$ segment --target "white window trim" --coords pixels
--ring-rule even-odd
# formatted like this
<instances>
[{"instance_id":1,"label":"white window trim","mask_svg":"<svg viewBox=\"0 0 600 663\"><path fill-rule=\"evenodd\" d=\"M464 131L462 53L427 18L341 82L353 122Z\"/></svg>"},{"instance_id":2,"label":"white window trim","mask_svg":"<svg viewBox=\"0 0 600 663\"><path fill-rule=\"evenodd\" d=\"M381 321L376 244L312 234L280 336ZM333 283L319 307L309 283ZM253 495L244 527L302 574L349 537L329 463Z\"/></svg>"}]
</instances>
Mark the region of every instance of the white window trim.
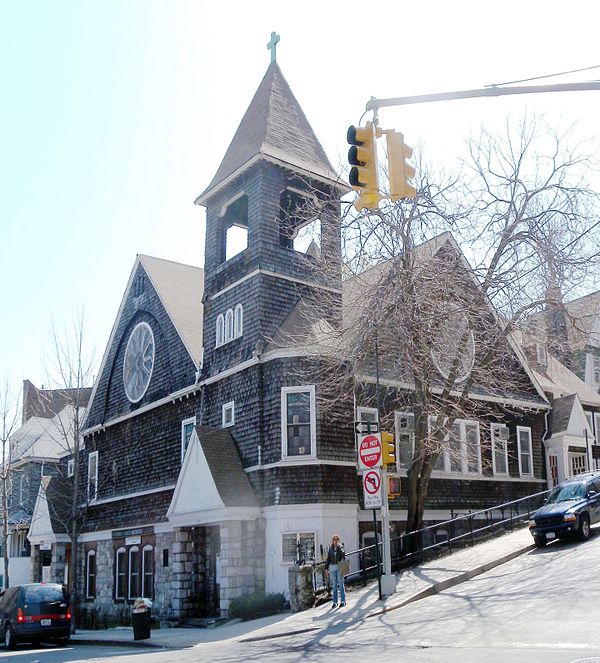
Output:
<instances>
[{"instance_id":1,"label":"white window trim","mask_svg":"<svg viewBox=\"0 0 600 663\"><path fill-rule=\"evenodd\" d=\"M243 334L243 307L241 303L239 303L235 306L234 313L234 338L240 338ZM237 315L239 310L239 316Z\"/></svg>"},{"instance_id":2,"label":"white window trim","mask_svg":"<svg viewBox=\"0 0 600 663\"><path fill-rule=\"evenodd\" d=\"M145 596L144 592L145 578L146 573L145 562L145 557L144 553L149 551L153 552L154 550L152 545L147 544L142 548L141 555L141 573L140 594L142 597L151 599L153 596ZM154 555L153 553L152 574L152 587L154 587Z\"/></svg>"},{"instance_id":3,"label":"white window trim","mask_svg":"<svg viewBox=\"0 0 600 663\"><path fill-rule=\"evenodd\" d=\"M93 451L88 456L88 499L91 503L96 500L98 496L98 478L99 456L99 451ZM95 465L95 484L94 495L90 496L90 468L92 461L93 456L96 460Z\"/></svg>"},{"instance_id":4,"label":"white window trim","mask_svg":"<svg viewBox=\"0 0 600 663\"><path fill-rule=\"evenodd\" d=\"M547 366L548 362L547 355L547 350L545 345L541 343L536 343L536 353L537 363L541 366Z\"/></svg>"},{"instance_id":5,"label":"white window trim","mask_svg":"<svg viewBox=\"0 0 600 663\"><path fill-rule=\"evenodd\" d=\"M517 445L519 468L519 476L529 476L534 477L533 459L532 438L532 433L530 427L521 426L517 426ZM521 454L521 448L520 433L522 432L528 432L529 436L529 452L531 464L531 473L525 473L522 471Z\"/></svg>"},{"instance_id":6,"label":"white window trim","mask_svg":"<svg viewBox=\"0 0 600 663\"><path fill-rule=\"evenodd\" d=\"M123 568L126 581L127 579L127 551L125 547L119 547L115 552L115 556L114 560L115 566L115 599L122 600L126 600L127 597L124 594L123 596L119 595L119 566L118 561L119 555L123 554L124 562Z\"/></svg>"},{"instance_id":7,"label":"white window trim","mask_svg":"<svg viewBox=\"0 0 600 663\"><path fill-rule=\"evenodd\" d=\"M461 471L451 470L451 462L450 453L448 447L449 433L447 433L444 439L445 447L442 449L441 454L443 461L443 469L432 469L432 476L441 477L476 477L482 475L481 433L479 422L475 420L455 419L454 424L460 424L461 460ZM475 424L477 429L478 445L478 470L475 472L467 472L467 455L466 424Z\"/></svg>"},{"instance_id":8,"label":"white window trim","mask_svg":"<svg viewBox=\"0 0 600 663\"><path fill-rule=\"evenodd\" d=\"M315 385L302 385L304 386L281 387L281 427L282 449L282 459L288 459L293 460L311 458L316 458L316 398ZM311 453L300 456L296 455L288 456L287 421L287 395L291 393L301 393L303 392L309 392L310 398L310 433Z\"/></svg>"},{"instance_id":9,"label":"white window trim","mask_svg":"<svg viewBox=\"0 0 600 663\"><path fill-rule=\"evenodd\" d=\"M357 406L356 411L356 421L363 421L362 416L364 414L375 414L375 422L379 422L379 412L377 408Z\"/></svg>"},{"instance_id":10,"label":"white window trim","mask_svg":"<svg viewBox=\"0 0 600 663\"><path fill-rule=\"evenodd\" d=\"M69 478L74 476L74 459L69 459L67 462L67 477Z\"/></svg>"},{"instance_id":11,"label":"white window trim","mask_svg":"<svg viewBox=\"0 0 600 663\"><path fill-rule=\"evenodd\" d=\"M222 405L222 427L224 428L231 427L235 425L235 405L234 401L231 401ZM226 415L227 411L231 411L231 421L229 422L226 421Z\"/></svg>"},{"instance_id":12,"label":"white window trim","mask_svg":"<svg viewBox=\"0 0 600 663\"><path fill-rule=\"evenodd\" d=\"M396 450L397 468L401 469L408 470L408 467L403 467L400 463L400 435L410 435L411 447L411 464L414 459L415 449L415 437L414 432L407 433L400 428L399 422L400 418L410 416L414 418L414 413L406 411L395 411L394 414L395 438Z\"/></svg>"},{"instance_id":13,"label":"white window trim","mask_svg":"<svg viewBox=\"0 0 600 663\"><path fill-rule=\"evenodd\" d=\"M316 557L317 552L318 548L317 541L317 532L312 530L297 530L295 531L289 531L281 532L280 540L281 548L281 552L280 559L282 565L291 566L295 564L297 556L296 555L294 561L287 561L283 560L283 537L290 535L296 535L296 546L299 544L300 535L311 535L312 533L314 544L314 552Z\"/></svg>"},{"instance_id":14,"label":"white window trim","mask_svg":"<svg viewBox=\"0 0 600 663\"><path fill-rule=\"evenodd\" d=\"M227 343L234 339L235 335L235 328L233 311L231 308L226 311L225 318L225 324L224 343Z\"/></svg>"},{"instance_id":15,"label":"white window trim","mask_svg":"<svg viewBox=\"0 0 600 663\"><path fill-rule=\"evenodd\" d=\"M600 371L600 356L595 354L591 354L592 384L600 384L600 379L596 379L596 370Z\"/></svg>"},{"instance_id":16,"label":"white window trim","mask_svg":"<svg viewBox=\"0 0 600 663\"><path fill-rule=\"evenodd\" d=\"M86 592L85 590L86 599L92 599L96 597L90 593L90 558L94 557L96 562L96 554L95 550L88 550L86 557ZM97 563L95 569L94 577L97 578Z\"/></svg>"},{"instance_id":17,"label":"white window trim","mask_svg":"<svg viewBox=\"0 0 600 663\"><path fill-rule=\"evenodd\" d=\"M596 412L594 414L594 423L596 443L600 445L600 413Z\"/></svg>"},{"instance_id":18,"label":"white window trim","mask_svg":"<svg viewBox=\"0 0 600 663\"><path fill-rule=\"evenodd\" d=\"M140 554L139 546L132 546L128 552L127 584L128 586L128 599L131 600L138 598L138 596L132 596L131 590L132 570L131 558L133 553L137 553ZM138 585L140 589L140 572L142 564L141 558L138 558Z\"/></svg>"},{"instance_id":19,"label":"white window trim","mask_svg":"<svg viewBox=\"0 0 600 663\"><path fill-rule=\"evenodd\" d=\"M505 458L506 472L499 472L496 467L496 456L495 449L496 441L495 430L508 430L507 425L500 423L491 423L490 426L491 444L492 460L493 474L496 476L510 476L509 468L508 445L508 439L504 440L498 439L504 443L504 454Z\"/></svg>"},{"instance_id":20,"label":"white window trim","mask_svg":"<svg viewBox=\"0 0 600 663\"><path fill-rule=\"evenodd\" d=\"M219 347L225 343L225 320L223 314L219 314L216 319L215 334L216 336L215 347Z\"/></svg>"},{"instance_id":21,"label":"white window trim","mask_svg":"<svg viewBox=\"0 0 600 663\"><path fill-rule=\"evenodd\" d=\"M191 424L196 425L196 417L194 416L181 421L181 460L183 461L184 456L186 451L185 444L185 429L187 425Z\"/></svg>"}]
</instances>

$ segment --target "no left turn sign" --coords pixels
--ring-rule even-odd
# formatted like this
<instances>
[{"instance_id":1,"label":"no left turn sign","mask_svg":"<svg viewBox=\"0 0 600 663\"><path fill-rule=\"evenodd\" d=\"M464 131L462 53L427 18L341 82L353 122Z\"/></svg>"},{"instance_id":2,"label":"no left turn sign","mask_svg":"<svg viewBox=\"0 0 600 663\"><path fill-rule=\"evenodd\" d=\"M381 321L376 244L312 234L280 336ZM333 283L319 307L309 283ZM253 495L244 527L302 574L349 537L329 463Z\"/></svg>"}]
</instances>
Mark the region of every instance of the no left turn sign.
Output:
<instances>
[{"instance_id":1,"label":"no left turn sign","mask_svg":"<svg viewBox=\"0 0 600 663\"><path fill-rule=\"evenodd\" d=\"M363 473L363 486L364 508L369 509L381 508L382 504L381 476L381 472L379 468L371 469Z\"/></svg>"}]
</instances>

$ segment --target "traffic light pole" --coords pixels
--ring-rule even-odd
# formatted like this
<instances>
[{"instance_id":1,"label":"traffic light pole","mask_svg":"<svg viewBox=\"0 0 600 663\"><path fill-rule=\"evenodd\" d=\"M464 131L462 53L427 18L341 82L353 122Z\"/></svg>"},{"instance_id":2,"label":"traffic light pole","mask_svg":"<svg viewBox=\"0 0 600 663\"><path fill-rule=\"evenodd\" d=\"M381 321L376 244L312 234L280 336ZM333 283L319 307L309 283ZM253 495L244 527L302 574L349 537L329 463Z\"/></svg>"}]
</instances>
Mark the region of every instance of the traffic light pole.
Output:
<instances>
[{"instance_id":1,"label":"traffic light pole","mask_svg":"<svg viewBox=\"0 0 600 663\"><path fill-rule=\"evenodd\" d=\"M382 490L382 506L381 510L383 554L383 564L382 591L384 596L390 596L394 594L396 590L396 577L392 574L391 563L391 548L388 497L388 480L387 467L383 466L381 474Z\"/></svg>"},{"instance_id":2,"label":"traffic light pole","mask_svg":"<svg viewBox=\"0 0 600 663\"><path fill-rule=\"evenodd\" d=\"M589 81L588 82L527 86L515 86L505 87L491 86L486 88L449 92L381 99L372 98L366 105L366 110L377 112L378 108L406 105L482 97L494 97L521 94L532 94L548 92L566 92L579 91L600 90L600 81Z\"/></svg>"}]
</instances>

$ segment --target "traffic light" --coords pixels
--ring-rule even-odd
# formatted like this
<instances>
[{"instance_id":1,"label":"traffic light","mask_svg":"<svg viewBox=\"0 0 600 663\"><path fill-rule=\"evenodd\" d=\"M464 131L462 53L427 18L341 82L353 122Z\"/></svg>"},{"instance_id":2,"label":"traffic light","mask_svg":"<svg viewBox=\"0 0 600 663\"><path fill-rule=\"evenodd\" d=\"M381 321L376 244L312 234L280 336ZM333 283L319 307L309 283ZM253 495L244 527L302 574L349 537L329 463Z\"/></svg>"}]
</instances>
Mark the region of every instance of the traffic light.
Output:
<instances>
[{"instance_id":1,"label":"traffic light","mask_svg":"<svg viewBox=\"0 0 600 663\"><path fill-rule=\"evenodd\" d=\"M388 153L388 162L390 193L390 198L394 201L404 197L413 198L416 196L416 189L407 181L414 177L416 171L413 166L406 162L412 155L413 151L411 147L405 144L403 134L395 131L390 131L386 133Z\"/></svg>"},{"instance_id":2,"label":"traffic light","mask_svg":"<svg viewBox=\"0 0 600 663\"><path fill-rule=\"evenodd\" d=\"M385 466L396 463L396 447L395 440L393 434L386 432L381 432L382 460L382 464Z\"/></svg>"},{"instance_id":3,"label":"traffic light","mask_svg":"<svg viewBox=\"0 0 600 663\"><path fill-rule=\"evenodd\" d=\"M348 161L352 167L349 176L349 183L359 194L354 204L355 208L359 211L364 208L376 209L382 197L379 192L377 149L376 139L382 135L380 130L370 121L363 127L350 126L347 133L347 141L351 146L348 153Z\"/></svg>"}]
</instances>

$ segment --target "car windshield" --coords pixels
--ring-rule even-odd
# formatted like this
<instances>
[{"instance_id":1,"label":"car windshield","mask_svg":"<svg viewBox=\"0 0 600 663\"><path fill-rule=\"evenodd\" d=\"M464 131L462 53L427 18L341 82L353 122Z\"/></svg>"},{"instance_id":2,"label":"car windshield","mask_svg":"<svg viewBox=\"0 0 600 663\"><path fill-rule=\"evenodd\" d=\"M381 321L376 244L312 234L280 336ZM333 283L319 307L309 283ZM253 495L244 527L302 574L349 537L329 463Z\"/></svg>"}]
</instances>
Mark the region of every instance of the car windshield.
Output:
<instances>
[{"instance_id":1,"label":"car windshield","mask_svg":"<svg viewBox=\"0 0 600 663\"><path fill-rule=\"evenodd\" d=\"M552 503L581 499L586 497L586 488L585 483L568 483L564 485L556 487L549 496L547 502Z\"/></svg>"},{"instance_id":2,"label":"car windshield","mask_svg":"<svg viewBox=\"0 0 600 663\"><path fill-rule=\"evenodd\" d=\"M64 591L61 585L40 585L38 586L29 586L25 587L25 595L24 599L26 603L59 602L65 601Z\"/></svg>"}]
</instances>

